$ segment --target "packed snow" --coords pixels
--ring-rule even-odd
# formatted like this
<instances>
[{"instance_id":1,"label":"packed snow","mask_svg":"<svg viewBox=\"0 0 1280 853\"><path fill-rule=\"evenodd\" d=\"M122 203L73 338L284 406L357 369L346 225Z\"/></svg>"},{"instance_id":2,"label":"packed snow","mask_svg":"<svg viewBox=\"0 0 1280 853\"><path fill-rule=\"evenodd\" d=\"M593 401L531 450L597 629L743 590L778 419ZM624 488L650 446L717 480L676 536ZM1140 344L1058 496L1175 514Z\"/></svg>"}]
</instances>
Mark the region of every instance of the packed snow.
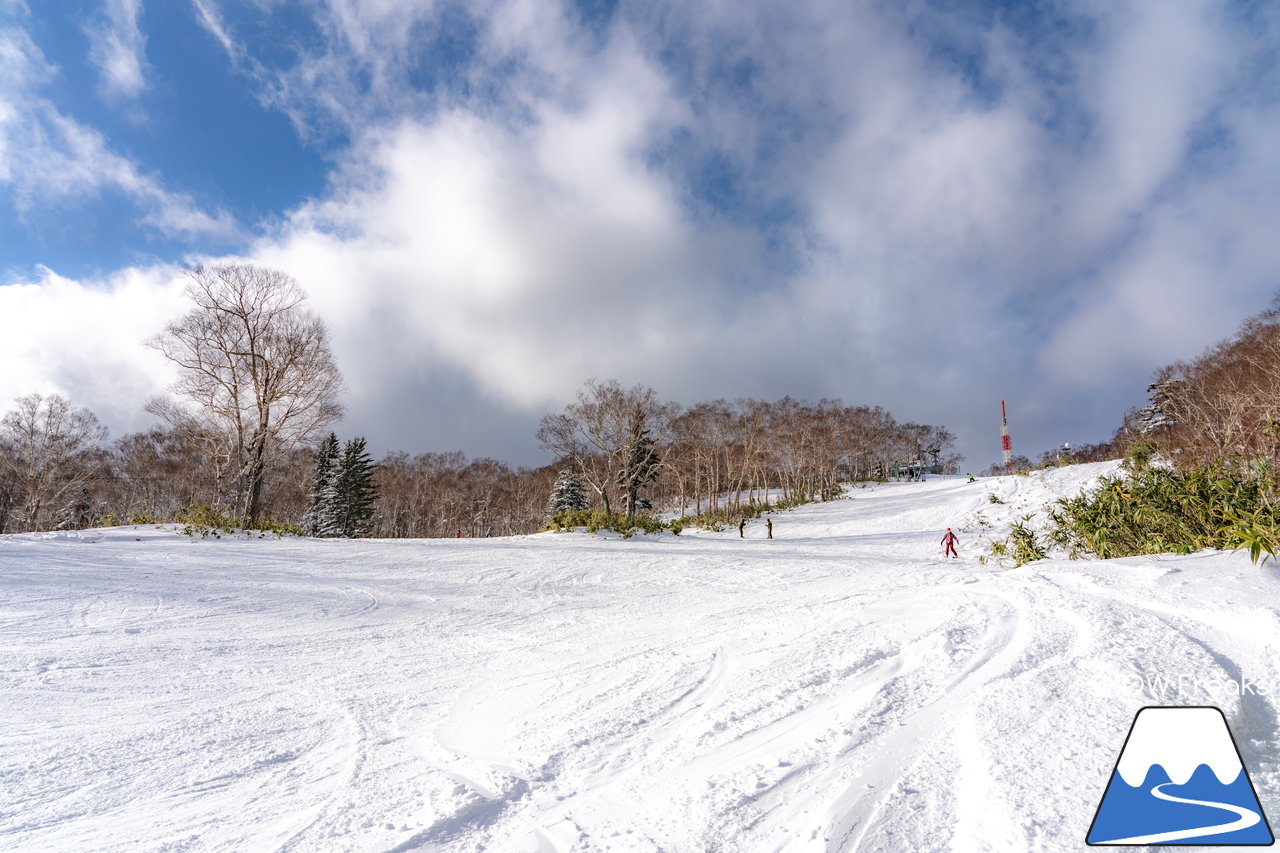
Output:
<instances>
[{"instance_id":1,"label":"packed snow","mask_svg":"<svg viewBox=\"0 0 1280 853\"><path fill-rule=\"evenodd\" d=\"M766 539L763 519L722 531L633 537L569 533L480 540L191 539L166 526L0 536L0 848L29 850L674 851L1079 851L1136 711L1147 705L1221 706L1266 813L1280 815L1280 571L1220 551L1103 561L1049 560L1011 570L979 561L989 537L1114 467L1108 462L968 483L958 477L850 488L841 499L774 514L774 540ZM960 559L943 559L939 540L948 525L960 533Z\"/></svg>"}]
</instances>

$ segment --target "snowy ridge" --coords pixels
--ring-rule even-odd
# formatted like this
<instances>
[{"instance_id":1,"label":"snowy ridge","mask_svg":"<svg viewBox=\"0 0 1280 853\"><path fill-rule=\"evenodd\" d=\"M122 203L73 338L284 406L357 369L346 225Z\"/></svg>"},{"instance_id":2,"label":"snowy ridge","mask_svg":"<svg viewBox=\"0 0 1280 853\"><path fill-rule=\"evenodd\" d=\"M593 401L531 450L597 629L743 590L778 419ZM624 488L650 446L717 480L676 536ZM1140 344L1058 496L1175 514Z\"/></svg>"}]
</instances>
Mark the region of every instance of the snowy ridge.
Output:
<instances>
[{"instance_id":1,"label":"snowy ridge","mask_svg":"<svg viewBox=\"0 0 1280 853\"><path fill-rule=\"evenodd\" d=\"M1152 766L1160 765L1175 785L1185 785L1199 765L1208 765L1221 784L1226 785L1234 781L1243 769L1224 719L1216 708L1145 708L1138 714L1116 770L1131 788L1142 784Z\"/></svg>"},{"instance_id":2,"label":"snowy ridge","mask_svg":"<svg viewBox=\"0 0 1280 853\"><path fill-rule=\"evenodd\" d=\"M1046 561L1007 571L978 562L989 536L1115 468L1110 463L965 483L962 478L854 487L840 500L773 514L775 540L765 540L762 520L746 529L632 538L561 533L481 541L189 540L157 526L0 537L0 800L0 849L135 851L258 849L348 851L861 851L1059 851L1080 848L1134 715L1144 705L1220 705L1265 807L1279 812L1280 696L1280 571L1250 565L1247 555L1210 553L1099 562ZM1194 692L1245 677L1270 693ZM960 559L944 559L939 539L948 525L960 534ZM1151 678L1172 676L1173 692Z\"/></svg>"}]
</instances>

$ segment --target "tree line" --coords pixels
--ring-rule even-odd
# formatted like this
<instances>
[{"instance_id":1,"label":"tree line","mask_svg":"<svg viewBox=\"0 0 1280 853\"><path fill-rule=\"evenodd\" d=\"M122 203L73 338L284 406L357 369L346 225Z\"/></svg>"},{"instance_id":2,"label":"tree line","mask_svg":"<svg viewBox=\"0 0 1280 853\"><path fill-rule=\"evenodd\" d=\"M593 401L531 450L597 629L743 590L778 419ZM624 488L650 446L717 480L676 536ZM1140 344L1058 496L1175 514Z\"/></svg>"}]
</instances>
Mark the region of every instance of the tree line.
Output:
<instances>
[{"instance_id":1,"label":"tree line","mask_svg":"<svg viewBox=\"0 0 1280 853\"><path fill-rule=\"evenodd\" d=\"M960 459L950 452L955 437L943 427L898 422L880 407L852 406L828 398L813 404L788 397L775 401L745 399L700 403L686 408L659 399L653 389L642 384L626 390L617 382L590 380L562 413L544 416L537 434L544 448L556 455L588 485L596 503L608 512L616 508L630 518L636 510L656 506L697 514L739 511L742 505L761 503L773 494L788 502L834 497L840 482L889 477L906 465L954 473Z\"/></svg>"},{"instance_id":2,"label":"tree line","mask_svg":"<svg viewBox=\"0 0 1280 853\"><path fill-rule=\"evenodd\" d=\"M1036 460L1021 454L1013 454L1008 465L1001 461L992 464L981 472L979 476L997 476L1022 473L1037 469L1042 469L1067 465L1106 461L1121 458L1131 440L1123 426L1111 439L1100 442L1054 448L1041 452Z\"/></svg>"},{"instance_id":3,"label":"tree line","mask_svg":"<svg viewBox=\"0 0 1280 853\"><path fill-rule=\"evenodd\" d=\"M93 413L58 395L26 395L0 421L0 533L181 520L193 507L251 529L270 521L314 535L401 537L493 536L535 532L546 523L548 499L562 470L581 480L586 504L628 516L656 507L694 513L732 512L779 497L791 502L833 497L841 481L894 476L929 468L954 472L953 435L943 427L898 422L880 407L850 406L838 400L718 400L685 407L661 399L648 385L625 388L615 381L588 381L564 411L544 416L536 435L556 462L538 468L515 468L491 458L468 460L462 453L389 453L374 464L360 436L342 443L328 428L341 417L341 381L323 322L306 308L302 288L282 272L247 265L228 265L188 270L187 294L195 306L146 343L176 366L178 378L170 393L146 403L159 424L108 443L106 430Z\"/></svg>"},{"instance_id":4,"label":"tree line","mask_svg":"<svg viewBox=\"0 0 1280 853\"><path fill-rule=\"evenodd\" d=\"M332 432L314 448L304 445L274 455L255 484L258 519L298 526L311 535L405 537L504 536L538 531L546 523L548 499L561 471L568 470L584 482L584 505L631 513L660 508L698 514L740 512L745 505L833 497L841 481L893 477L896 463L940 450L939 463L953 474L957 459L945 452L953 439L944 428L898 423L882 408L847 406L831 399L812 404L788 398L773 402L749 399L700 403L682 410L671 403L658 404L659 422L599 412L580 421L576 406L543 419L553 430L540 432L557 461L542 467L514 467L493 458L468 459L463 453L388 453L373 463L360 436L342 445ZM0 532L70 529L112 524L173 522L191 507L204 506L234 516L245 500L221 455L211 454L211 443L179 426L159 425L109 441L95 414L57 395L27 395L0 422ZM352 471L368 473L358 505L370 507L366 517L342 521L325 504L340 490L337 473L346 458ZM625 390L610 382L587 384L610 401L655 398L651 388ZM604 427L615 419L614 430L595 433L596 445L581 430Z\"/></svg>"},{"instance_id":5,"label":"tree line","mask_svg":"<svg viewBox=\"0 0 1280 853\"><path fill-rule=\"evenodd\" d=\"M1169 459L1183 466L1215 465L1264 475L1275 481L1280 470L1280 295L1269 309L1246 319L1234 334L1212 346L1200 357L1159 368L1148 391L1149 403L1131 418L1132 426L1127 437L1130 442L1142 440Z\"/></svg>"}]
</instances>

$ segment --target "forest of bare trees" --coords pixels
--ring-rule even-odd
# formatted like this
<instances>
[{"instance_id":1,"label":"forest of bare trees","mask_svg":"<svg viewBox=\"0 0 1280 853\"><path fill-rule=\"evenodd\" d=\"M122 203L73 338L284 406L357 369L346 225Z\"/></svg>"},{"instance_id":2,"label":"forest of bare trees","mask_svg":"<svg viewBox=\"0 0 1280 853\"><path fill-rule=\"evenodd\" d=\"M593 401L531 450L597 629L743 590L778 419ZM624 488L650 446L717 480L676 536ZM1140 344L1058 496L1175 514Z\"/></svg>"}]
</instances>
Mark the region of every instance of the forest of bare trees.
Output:
<instances>
[{"instance_id":1,"label":"forest of bare trees","mask_svg":"<svg viewBox=\"0 0 1280 853\"><path fill-rule=\"evenodd\" d=\"M52 528L62 521L59 515L83 502L82 493L93 479L102 459L101 443L107 434L94 414L57 395L45 396L34 394L17 399L17 407L0 418L0 533L9 528L33 530Z\"/></svg>"},{"instance_id":2,"label":"forest of bare trees","mask_svg":"<svg viewBox=\"0 0 1280 853\"><path fill-rule=\"evenodd\" d=\"M0 424L0 531L6 533L132 523L173 521L191 507L206 506L234 513L238 497L222 478L216 461L209 458L209 446L184 430L159 426L106 442L106 429L98 427L87 437L85 424L97 424L95 416L58 396L29 395ZM298 519L305 510L305 484L312 457L308 449L294 449L270 469L262 484L263 517ZM77 419L28 418L28 411L65 410L81 413Z\"/></svg>"},{"instance_id":3,"label":"forest of bare trees","mask_svg":"<svg viewBox=\"0 0 1280 853\"><path fill-rule=\"evenodd\" d=\"M552 465L539 468L513 468L503 462L488 458L469 460L460 452L410 455L393 451L379 462L375 474L379 497L372 534L377 537L412 538L504 536L538 531L543 523L543 509L557 473Z\"/></svg>"},{"instance_id":4,"label":"forest of bare trees","mask_svg":"<svg viewBox=\"0 0 1280 853\"><path fill-rule=\"evenodd\" d=\"M898 463L920 460L953 474L959 459L948 454L955 438L943 427L898 423L880 407L849 406L836 399L810 403L786 397L774 402L750 399L702 403L689 408L675 417L664 461L664 474L655 486L656 497L665 505L695 513L736 510L740 502L761 501L771 489L780 493L785 501L832 498L839 483L890 476Z\"/></svg>"},{"instance_id":5,"label":"forest of bare trees","mask_svg":"<svg viewBox=\"0 0 1280 853\"><path fill-rule=\"evenodd\" d=\"M1217 465L1248 472L1266 471L1272 479L1280 469L1280 296L1268 310L1246 319L1237 332L1192 361L1178 362L1160 369L1150 389L1150 404L1136 415L1129 439L1144 439L1163 455L1181 465Z\"/></svg>"},{"instance_id":6,"label":"forest of bare trees","mask_svg":"<svg viewBox=\"0 0 1280 853\"><path fill-rule=\"evenodd\" d=\"M571 431L565 420L582 417L600 443L576 448L579 455L557 451L554 463L539 468L519 468L491 458L469 460L461 453L388 453L376 464L375 480L379 497L370 534L377 537L484 537L534 532L544 526L546 501L559 471L567 467L592 477L600 490L587 489L596 506L651 508L699 513L738 510L743 503L764 501L769 490L790 500L831 498L840 482L890 475L898 461L928 456L954 467L950 433L940 427L899 423L879 407L847 406L837 401L760 400L714 401L683 408L659 400L650 388L625 389L608 382L587 384L582 398L562 415L548 415L543 424ZM242 496L210 456L212 444L181 426L159 425L109 442L93 414L60 397L32 395L0 421L0 524L9 532L109 524L172 521L193 505L234 512ZM261 479L260 516L298 525L305 512L314 452L305 446L280 454ZM618 409L612 435L605 427L610 405ZM637 419L636 399L655 420ZM647 452L635 454L637 435L646 441Z\"/></svg>"},{"instance_id":7,"label":"forest of bare trees","mask_svg":"<svg viewBox=\"0 0 1280 853\"><path fill-rule=\"evenodd\" d=\"M652 388L641 386L626 390L615 382L589 382L563 413L544 417L538 435L545 448L558 456L558 467L569 466L591 487L601 508L611 510L611 494L622 492L627 513L636 505L638 487L643 487L645 503L661 508L696 514L736 511L742 503L764 503L770 494L787 502L834 498L840 483L892 475L905 462L954 474L958 459L949 453L955 438L944 427L898 423L880 407L848 406L837 400L822 400L815 404L786 397L774 402L750 399L704 402L685 409L658 400Z\"/></svg>"},{"instance_id":8,"label":"forest of bare trees","mask_svg":"<svg viewBox=\"0 0 1280 853\"><path fill-rule=\"evenodd\" d=\"M1111 440L1099 442L1053 448L1042 452L1036 462L1024 455L1016 454L1011 457L1008 466L1002 461L991 464L988 468L981 471L980 476L998 476L1067 465L1106 461L1121 458L1131 439L1123 426Z\"/></svg>"}]
</instances>

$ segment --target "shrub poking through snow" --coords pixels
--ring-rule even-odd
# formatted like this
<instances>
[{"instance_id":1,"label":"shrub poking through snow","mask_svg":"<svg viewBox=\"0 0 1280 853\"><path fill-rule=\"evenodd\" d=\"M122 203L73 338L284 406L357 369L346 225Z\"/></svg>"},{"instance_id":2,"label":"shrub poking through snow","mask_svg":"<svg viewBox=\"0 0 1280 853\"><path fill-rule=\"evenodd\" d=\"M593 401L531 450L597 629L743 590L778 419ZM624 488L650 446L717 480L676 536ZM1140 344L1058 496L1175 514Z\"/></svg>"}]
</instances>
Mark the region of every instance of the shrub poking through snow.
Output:
<instances>
[{"instance_id":1,"label":"shrub poking through snow","mask_svg":"<svg viewBox=\"0 0 1280 853\"><path fill-rule=\"evenodd\" d=\"M1016 568L1038 560L1047 559L1049 555L1045 547L1038 538L1036 532L1025 524L1031 520L1031 515L1011 525L1010 534L1001 540L991 539L991 554L978 557L983 564L993 560L999 566Z\"/></svg>"},{"instance_id":2,"label":"shrub poking through snow","mask_svg":"<svg viewBox=\"0 0 1280 853\"><path fill-rule=\"evenodd\" d=\"M179 531L184 536L215 539L243 532L247 538L257 534L260 539L268 534L273 534L278 538L282 538L285 534L303 535L303 531L298 525L261 518L253 530L243 530L238 527L239 519L219 509L202 504L195 504L187 507L177 513L176 520L182 526Z\"/></svg>"},{"instance_id":3,"label":"shrub poking through snow","mask_svg":"<svg viewBox=\"0 0 1280 853\"><path fill-rule=\"evenodd\" d=\"M1273 479L1268 472L1241 472L1214 466L1183 470L1135 465L1127 475L1102 478L1097 488L1073 498L1059 499L1051 515L1050 541L1075 557L1085 554L1108 558L1157 553L1190 553L1207 548L1234 550L1248 549L1255 563L1280 554L1280 511Z\"/></svg>"},{"instance_id":4,"label":"shrub poking through snow","mask_svg":"<svg viewBox=\"0 0 1280 853\"><path fill-rule=\"evenodd\" d=\"M587 533L595 533L601 530L611 530L619 533L625 538L629 538L639 531L651 534L669 530L674 534L678 535L684 527L683 520L679 519L664 521L653 516L637 512L629 521L625 513L609 513L601 508L565 511L551 515L545 530L569 531L584 527Z\"/></svg>"}]
</instances>

